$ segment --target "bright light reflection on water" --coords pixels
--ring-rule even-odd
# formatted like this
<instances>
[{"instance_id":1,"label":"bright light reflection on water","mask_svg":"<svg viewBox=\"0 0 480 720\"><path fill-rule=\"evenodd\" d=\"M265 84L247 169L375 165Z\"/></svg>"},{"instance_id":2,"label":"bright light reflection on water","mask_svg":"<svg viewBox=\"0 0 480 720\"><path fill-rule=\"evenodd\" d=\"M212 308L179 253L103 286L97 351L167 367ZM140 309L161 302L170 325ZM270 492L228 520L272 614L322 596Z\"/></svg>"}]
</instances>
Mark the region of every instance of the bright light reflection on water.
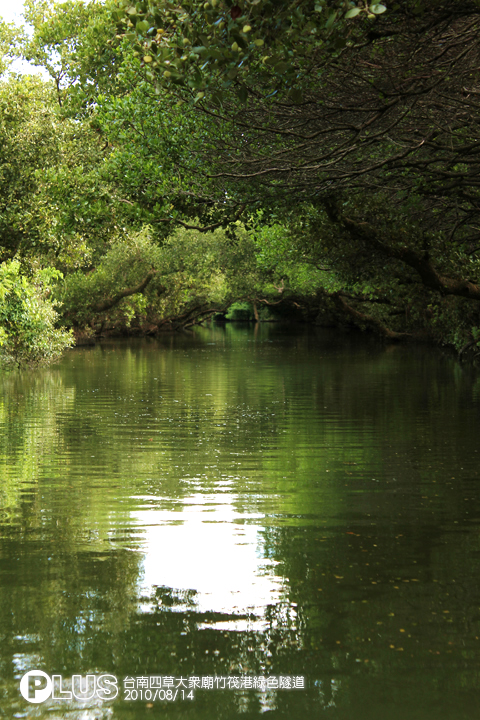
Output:
<instances>
[{"instance_id":1,"label":"bright light reflection on water","mask_svg":"<svg viewBox=\"0 0 480 720\"><path fill-rule=\"evenodd\" d=\"M447 357L423 348L384 345L371 338L265 325L254 329L229 326L151 340L106 343L68 353L58 366L3 376L0 436L0 717L52 720L142 720L161 716L174 720L253 720L267 711L272 720L473 720L480 702L480 606L479 377ZM302 690L200 690L189 704L114 701L113 705L81 707L74 703L28 706L18 691L21 675L34 667L66 676L103 672L135 677L305 676Z\"/></svg>"},{"instance_id":2,"label":"bright light reflection on water","mask_svg":"<svg viewBox=\"0 0 480 720\"><path fill-rule=\"evenodd\" d=\"M133 518L144 531L141 551L145 553L142 574L139 581L139 590L143 596L151 596L157 586L194 591L195 610L200 613L211 612L248 616L212 624L218 629L225 626L229 629L261 629L265 622L263 618L266 607L280 602L285 592L285 581L275 573L277 562L264 557L260 522L264 516L259 514L239 515L233 506L235 496L224 494L198 494L184 499L178 510L146 509L134 513ZM183 611L185 607L177 604L175 611ZM145 497L145 501L156 499Z\"/></svg>"}]
</instances>

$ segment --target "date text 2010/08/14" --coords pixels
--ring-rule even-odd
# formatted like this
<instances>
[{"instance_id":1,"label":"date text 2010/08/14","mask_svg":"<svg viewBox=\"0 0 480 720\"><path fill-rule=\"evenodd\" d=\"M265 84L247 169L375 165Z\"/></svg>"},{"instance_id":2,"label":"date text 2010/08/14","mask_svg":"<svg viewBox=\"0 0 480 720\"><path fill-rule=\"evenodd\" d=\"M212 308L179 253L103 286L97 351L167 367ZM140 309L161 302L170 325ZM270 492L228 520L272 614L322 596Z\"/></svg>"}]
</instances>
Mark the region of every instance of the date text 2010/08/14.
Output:
<instances>
[{"instance_id":1,"label":"date text 2010/08/14","mask_svg":"<svg viewBox=\"0 0 480 720\"><path fill-rule=\"evenodd\" d=\"M124 701L130 701L143 700L152 702L159 701L165 701L172 702L178 700L194 700L194 694L193 690L187 691L178 689L172 690L171 689L167 690L156 688L151 689L147 688L145 689L141 688L124 689Z\"/></svg>"}]
</instances>

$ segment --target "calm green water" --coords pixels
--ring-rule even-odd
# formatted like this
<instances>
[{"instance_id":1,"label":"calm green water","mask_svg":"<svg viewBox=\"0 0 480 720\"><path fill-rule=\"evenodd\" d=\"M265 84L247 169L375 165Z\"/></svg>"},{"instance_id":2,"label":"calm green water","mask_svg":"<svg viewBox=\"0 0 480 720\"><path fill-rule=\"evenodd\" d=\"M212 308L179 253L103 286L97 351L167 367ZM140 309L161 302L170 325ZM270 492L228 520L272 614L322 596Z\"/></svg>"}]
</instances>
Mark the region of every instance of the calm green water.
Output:
<instances>
[{"instance_id":1,"label":"calm green water","mask_svg":"<svg viewBox=\"0 0 480 720\"><path fill-rule=\"evenodd\" d=\"M0 412L0 717L92 720L166 717L199 720L245 717L350 720L473 720L480 713L480 382L477 376L431 350L391 346L329 331L290 332L277 326L237 327L230 325L162 339L110 343L72 351L55 368L3 376ZM20 695L20 678L31 669L61 675L65 693L72 675L115 675L119 691L116 699L55 700L31 704ZM144 678L163 687L164 700L145 693ZM132 700L123 682L129 677L143 690Z\"/></svg>"}]
</instances>

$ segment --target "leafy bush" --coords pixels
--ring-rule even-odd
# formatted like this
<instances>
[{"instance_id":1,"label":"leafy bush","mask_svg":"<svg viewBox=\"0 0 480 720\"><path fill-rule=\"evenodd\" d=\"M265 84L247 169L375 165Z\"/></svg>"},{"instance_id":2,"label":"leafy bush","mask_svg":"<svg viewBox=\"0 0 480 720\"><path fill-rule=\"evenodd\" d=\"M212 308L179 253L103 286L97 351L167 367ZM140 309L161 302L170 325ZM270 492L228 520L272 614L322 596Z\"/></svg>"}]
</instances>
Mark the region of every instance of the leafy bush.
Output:
<instances>
[{"instance_id":1,"label":"leafy bush","mask_svg":"<svg viewBox=\"0 0 480 720\"><path fill-rule=\"evenodd\" d=\"M56 328L55 324L58 317L54 302L49 299L52 282L61 277L61 272L52 268L46 268L35 272L31 278L22 273L19 261L14 260L0 264L0 357L5 362L20 365L33 365L54 360L61 355L64 350L74 344L71 332Z\"/></svg>"}]
</instances>

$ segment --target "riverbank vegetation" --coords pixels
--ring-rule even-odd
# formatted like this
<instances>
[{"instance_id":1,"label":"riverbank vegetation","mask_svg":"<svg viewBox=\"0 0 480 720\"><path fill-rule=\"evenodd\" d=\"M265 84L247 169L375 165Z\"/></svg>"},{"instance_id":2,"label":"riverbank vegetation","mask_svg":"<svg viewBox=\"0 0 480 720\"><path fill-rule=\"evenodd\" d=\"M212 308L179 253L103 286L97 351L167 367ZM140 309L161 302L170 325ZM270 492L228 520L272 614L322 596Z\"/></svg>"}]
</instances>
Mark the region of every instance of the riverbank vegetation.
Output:
<instances>
[{"instance_id":1,"label":"riverbank vegetation","mask_svg":"<svg viewBox=\"0 0 480 720\"><path fill-rule=\"evenodd\" d=\"M478 116L480 41L480 2L408 0L402 3L325 0L278 3L273 0L145 1L26 2L26 18L33 30L30 36L3 23L0 28L1 69L5 71L0 82L0 290L3 355L19 363L51 358L71 344L72 333L80 340L106 333L150 333L187 327L217 315L259 320L286 317L299 322L357 326L392 340L418 340L453 346L460 355L480 348L480 177ZM44 68L49 80L7 73L8 60L19 55ZM37 309L49 331L30 315L34 296Z\"/></svg>"}]
</instances>

